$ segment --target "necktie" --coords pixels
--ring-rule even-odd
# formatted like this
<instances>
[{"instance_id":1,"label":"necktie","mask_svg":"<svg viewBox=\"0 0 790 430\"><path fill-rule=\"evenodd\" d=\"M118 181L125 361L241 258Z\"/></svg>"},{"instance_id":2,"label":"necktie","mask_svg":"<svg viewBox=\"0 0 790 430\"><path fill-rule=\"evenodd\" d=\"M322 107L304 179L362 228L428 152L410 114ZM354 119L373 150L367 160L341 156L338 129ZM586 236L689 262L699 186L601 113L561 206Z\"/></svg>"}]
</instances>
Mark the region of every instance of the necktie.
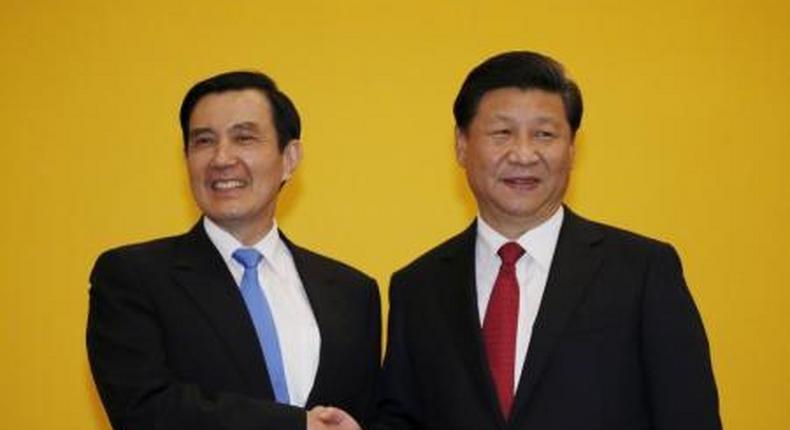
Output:
<instances>
[{"instance_id":1,"label":"necktie","mask_svg":"<svg viewBox=\"0 0 790 430\"><path fill-rule=\"evenodd\" d=\"M289 403L289 396L279 342L275 325L267 299L259 283L257 267L263 257L257 250L249 248L240 248L233 253L233 258L244 266L244 271L241 286L242 295L249 313L253 322L264 357L275 398L278 403Z\"/></svg>"},{"instance_id":2,"label":"necktie","mask_svg":"<svg viewBox=\"0 0 790 430\"><path fill-rule=\"evenodd\" d=\"M483 325L483 338L489 365L499 400L499 404L503 415L507 421L510 415L514 394L514 378L515 350L519 303L519 289L515 269L515 262L526 252L516 242L508 242L499 249L498 253L502 261L488 304Z\"/></svg>"}]
</instances>

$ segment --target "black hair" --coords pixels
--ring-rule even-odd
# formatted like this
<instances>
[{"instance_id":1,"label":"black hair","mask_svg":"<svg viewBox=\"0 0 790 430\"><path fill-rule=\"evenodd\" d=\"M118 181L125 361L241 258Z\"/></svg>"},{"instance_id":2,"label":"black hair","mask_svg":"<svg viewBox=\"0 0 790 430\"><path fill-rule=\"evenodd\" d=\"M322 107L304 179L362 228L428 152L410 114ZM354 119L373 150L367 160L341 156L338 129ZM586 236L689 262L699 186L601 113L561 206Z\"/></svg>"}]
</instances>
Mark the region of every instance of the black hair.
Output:
<instances>
[{"instance_id":1,"label":"black hair","mask_svg":"<svg viewBox=\"0 0 790 430\"><path fill-rule=\"evenodd\" d=\"M233 71L214 76L195 84L186 94L181 105L179 116L184 146L186 152L189 136L189 125L190 117L196 105L201 98L209 94L238 90L257 89L268 99L272 109L273 120L277 134L278 146L281 152L292 139L299 139L301 130L300 118L295 106L288 96L279 90L275 82L269 77L261 72L249 71Z\"/></svg>"},{"instance_id":2,"label":"black hair","mask_svg":"<svg viewBox=\"0 0 790 430\"><path fill-rule=\"evenodd\" d=\"M513 51L496 55L486 60L471 71L466 78L455 100L453 110L457 126L462 132L466 132L477 111L478 106L485 93L499 88L514 87L524 90L537 89L559 94L562 98L567 120L574 136L580 125L583 111L582 95L576 83L567 77L561 64L549 57L538 53L527 51Z\"/></svg>"}]
</instances>

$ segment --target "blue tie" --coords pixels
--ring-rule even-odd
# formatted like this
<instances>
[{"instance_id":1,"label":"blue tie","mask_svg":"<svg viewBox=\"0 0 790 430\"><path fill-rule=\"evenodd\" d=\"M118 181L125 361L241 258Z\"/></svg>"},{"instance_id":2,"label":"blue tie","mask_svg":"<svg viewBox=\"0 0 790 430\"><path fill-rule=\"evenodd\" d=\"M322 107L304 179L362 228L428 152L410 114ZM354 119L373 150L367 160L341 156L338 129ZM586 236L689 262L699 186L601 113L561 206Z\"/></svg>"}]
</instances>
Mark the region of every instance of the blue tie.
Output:
<instances>
[{"instance_id":1,"label":"blue tie","mask_svg":"<svg viewBox=\"0 0 790 430\"><path fill-rule=\"evenodd\" d=\"M245 267L241 284L241 290L245 303L254 325L261 348L263 352L275 399L279 403L289 404L289 395L276 328L268 302L259 283L257 267L263 257L257 250L249 248L240 248L233 253L233 258Z\"/></svg>"}]
</instances>

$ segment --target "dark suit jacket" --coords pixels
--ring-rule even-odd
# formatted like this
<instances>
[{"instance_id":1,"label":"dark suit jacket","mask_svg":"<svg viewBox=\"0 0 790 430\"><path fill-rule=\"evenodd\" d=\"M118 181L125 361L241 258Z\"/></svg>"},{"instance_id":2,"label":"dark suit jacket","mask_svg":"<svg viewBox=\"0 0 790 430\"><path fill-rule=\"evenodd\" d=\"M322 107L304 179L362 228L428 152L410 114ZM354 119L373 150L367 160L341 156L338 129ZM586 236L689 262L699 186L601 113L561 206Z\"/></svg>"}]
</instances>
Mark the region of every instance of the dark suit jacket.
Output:
<instances>
[{"instance_id":1,"label":"dark suit jacket","mask_svg":"<svg viewBox=\"0 0 790 430\"><path fill-rule=\"evenodd\" d=\"M239 290L220 255L199 223L185 235L115 249L100 255L91 275L90 306L87 331L87 346L94 379L114 429L169 430L230 429L305 429L306 415L302 409L273 402L273 393L255 331ZM307 407L318 404L339 406L361 422L366 422L371 411L375 377L380 364L380 307L378 291L374 280L352 268L294 245L283 237L290 250L316 319L321 337L319 364Z\"/></svg>"},{"instance_id":2,"label":"dark suit jacket","mask_svg":"<svg viewBox=\"0 0 790 430\"><path fill-rule=\"evenodd\" d=\"M383 430L430 429L453 430L522 429L527 430L620 429L701 430L720 429L717 395L704 328L683 278L678 255L669 245L580 218L567 209L516 395L510 420L506 422L500 413L483 346L476 299L474 258L476 225L429 252L393 275L390 292L389 340L384 365L376 428Z\"/></svg>"}]
</instances>

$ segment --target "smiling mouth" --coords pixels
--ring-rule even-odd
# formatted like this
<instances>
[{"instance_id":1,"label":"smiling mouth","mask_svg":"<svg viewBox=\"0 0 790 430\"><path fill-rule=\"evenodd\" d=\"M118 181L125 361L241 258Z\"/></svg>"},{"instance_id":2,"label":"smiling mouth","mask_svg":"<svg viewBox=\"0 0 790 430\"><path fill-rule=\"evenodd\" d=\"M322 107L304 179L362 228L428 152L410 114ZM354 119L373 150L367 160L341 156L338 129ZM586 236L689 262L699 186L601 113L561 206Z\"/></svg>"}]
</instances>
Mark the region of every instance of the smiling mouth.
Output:
<instances>
[{"instance_id":1,"label":"smiling mouth","mask_svg":"<svg viewBox=\"0 0 790 430\"><path fill-rule=\"evenodd\" d=\"M533 176L527 176L525 177L513 177L503 178L502 182L511 187L522 188L533 188L537 186L542 180L538 178Z\"/></svg>"},{"instance_id":2,"label":"smiling mouth","mask_svg":"<svg viewBox=\"0 0 790 430\"><path fill-rule=\"evenodd\" d=\"M235 179L229 179L227 180L219 180L211 181L210 185L212 190L221 191L237 189L245 187L247 185L246 181Z\"/></svg>"}]
</instances>

